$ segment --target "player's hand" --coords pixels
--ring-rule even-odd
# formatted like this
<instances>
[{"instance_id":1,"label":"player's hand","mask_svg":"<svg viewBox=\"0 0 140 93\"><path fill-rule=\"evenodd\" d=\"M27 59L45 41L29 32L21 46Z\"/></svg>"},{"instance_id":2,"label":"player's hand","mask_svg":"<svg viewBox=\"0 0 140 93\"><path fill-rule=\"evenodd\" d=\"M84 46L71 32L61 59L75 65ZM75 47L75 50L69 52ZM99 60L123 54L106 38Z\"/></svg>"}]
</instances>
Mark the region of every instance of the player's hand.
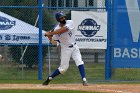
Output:
<instances>
[{"instance_id":1,"label":"player's hand","mask_svg":"<svg viewBox=\"0 0 140 93\"><path fill-rule=\"evenodd\" d=\"M52 38L52 36L51 35L47 35L48 38Z\"/></svg>"},{"instance_id":2,"label":"player's hand","mask_svg":"<svg viewBox=\"0 0 140 93\"><path fill-rule=\"evenodd\" d=\"M50 32L46 32L45 35L45 36L49 37L47 36L51 36Z\"/></svg>"},{"instance_id":3,"label":"player's hand","mask_svg":"<svg viewBox=\"0 0 140 93\"><path fill-rule=\"evenodd\" d=\"M52 40L52 35L50 35L50 32L46 32L45 35L46 38L47 36L50 41Z\"/></svg>"}]
</instances>

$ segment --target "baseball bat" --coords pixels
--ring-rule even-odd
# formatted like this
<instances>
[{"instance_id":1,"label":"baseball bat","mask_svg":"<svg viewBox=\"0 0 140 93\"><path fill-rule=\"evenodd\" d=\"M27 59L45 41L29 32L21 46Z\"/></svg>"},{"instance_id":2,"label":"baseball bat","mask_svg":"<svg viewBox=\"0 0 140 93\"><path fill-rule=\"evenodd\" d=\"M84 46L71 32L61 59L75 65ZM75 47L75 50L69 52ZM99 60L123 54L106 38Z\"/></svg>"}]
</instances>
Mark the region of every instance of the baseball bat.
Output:
<instances>
[{"instance_id":1,"label":"baseball bat","mask_svg":"<svg viewBox=\"0 0 140 93\"><path fill-rule=\"evenodd\" d=\"M54 25L51 25L54 27L49 31L52 32L53 32L55 28L57 25L58 24ZM52 34L51 36L53 36ZM46 38L46 35L45 36Z\"/></svg>"}]
</instances>

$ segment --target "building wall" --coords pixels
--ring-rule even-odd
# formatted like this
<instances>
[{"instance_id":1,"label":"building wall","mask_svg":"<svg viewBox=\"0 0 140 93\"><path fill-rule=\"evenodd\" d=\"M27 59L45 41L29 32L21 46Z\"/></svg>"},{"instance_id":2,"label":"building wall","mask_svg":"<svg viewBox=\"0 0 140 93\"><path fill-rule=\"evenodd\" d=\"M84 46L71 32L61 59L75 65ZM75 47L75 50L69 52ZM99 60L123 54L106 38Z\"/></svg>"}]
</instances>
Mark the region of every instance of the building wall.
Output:
<instances>
[{"instance_id":1,"label":"building wall","mask_svg":"<svg viewBox=\"0 0 140 93\"><path fill-rule=\"evenodd\" d=\"M46 6L59 7L93 7L93 6L96 7L104 7L105 5L105 0L43 0L43 2ZM78 6L77 6L77 2L78 2Z\"/></svg>"}]
</instances>

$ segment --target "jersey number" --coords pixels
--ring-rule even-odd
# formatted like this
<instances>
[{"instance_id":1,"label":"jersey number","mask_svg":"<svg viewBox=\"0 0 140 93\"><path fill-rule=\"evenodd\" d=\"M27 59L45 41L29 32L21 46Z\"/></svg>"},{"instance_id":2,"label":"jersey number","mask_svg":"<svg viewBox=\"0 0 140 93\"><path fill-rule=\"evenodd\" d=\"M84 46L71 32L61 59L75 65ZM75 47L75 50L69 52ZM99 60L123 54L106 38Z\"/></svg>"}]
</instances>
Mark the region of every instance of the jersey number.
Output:
<instances>
[{"instance_id":1,"label":"jersey number","mask_svg":"<svg viewBox=\"0 0 140 93\"><path fill-rule=\"evenodd\" d=\"M70 37L72 36L72 32L71 31L68 33Z\"/></svg>"}]
</instances>

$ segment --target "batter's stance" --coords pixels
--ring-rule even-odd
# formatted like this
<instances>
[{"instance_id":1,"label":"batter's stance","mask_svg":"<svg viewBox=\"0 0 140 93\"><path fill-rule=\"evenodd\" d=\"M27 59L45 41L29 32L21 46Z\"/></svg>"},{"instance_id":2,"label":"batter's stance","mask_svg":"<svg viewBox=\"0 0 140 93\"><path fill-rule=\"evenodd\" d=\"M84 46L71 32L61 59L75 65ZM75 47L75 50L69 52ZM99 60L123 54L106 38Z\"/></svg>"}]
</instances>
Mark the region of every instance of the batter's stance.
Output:
<instances>
[{"instance_id":1,"label":"batter's stance","mask_svg":"<svg viewBox=\"0 0 140 93\"><path fill-rule=\"evenodd\" d=\"M66 21L65 16L62 12L58 12L55 14L56 20L60 23L55 27L53 32L49 31L51 32L46 32L45 35L46 36L48 37L51 43L56 45L60 44L61 46L61 63L58 69L55 70L52 74L48 76L47 80L42 84L44 85L48 85L51 80L55 77L60 74L63 74L68 69L69 65L69 61L71 57L72 57L76 64L79 69L80 74L83 82L83 85L86 86L88 85L87 82L85 74L84 63L82 60L80 50L79 52L79 47L77 45L75 41L75 35L74 24L72 20L67 20ZM52 36L53 34L53 38Z\"/></svg>"}]
</instances>

